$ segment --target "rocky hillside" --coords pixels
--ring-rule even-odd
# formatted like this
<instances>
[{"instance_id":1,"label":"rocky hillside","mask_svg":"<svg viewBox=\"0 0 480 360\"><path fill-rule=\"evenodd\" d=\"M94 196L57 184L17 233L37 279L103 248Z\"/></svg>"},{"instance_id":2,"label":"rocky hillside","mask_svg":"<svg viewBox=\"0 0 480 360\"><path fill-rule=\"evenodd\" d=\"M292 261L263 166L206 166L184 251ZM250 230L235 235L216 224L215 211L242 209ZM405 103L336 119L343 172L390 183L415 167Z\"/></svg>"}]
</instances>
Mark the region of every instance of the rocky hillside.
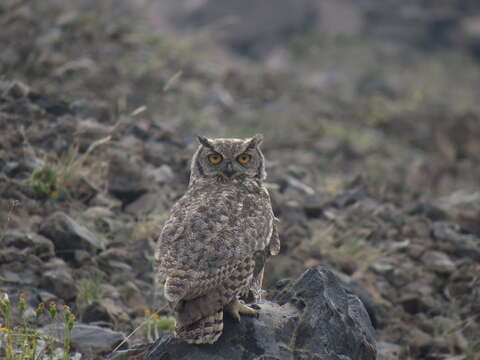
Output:
<instances>
[{"instance_id":1,"label":"rocky hillside","mask_svg":"<svg viewBox=\"0 0 480 360\"><path fill-rule=\"evenodd\" d=\"M0 290L16 304L24 293L27 319L38 329L49 324L48 317L34 315L39 303L68 305L77 318L71 353L82 353L84 359L102 358L143 321L148 323L129 338L129 345L149 343L172 328L167 310L152 318L152 248L170 205L186 190L189 160L196 146L195 134L237 137L263 133L269 185L276 215L280 218L281 254L269 261L265 282L270 300L278 298L287 278L297 278L304 270L325 263L364 301L376 331L378 359L479 359L480 347L480 150L479 65L472 55L471 45L427 49L421 44L390 47L366 31L354 36L327 34L314 26L292 34L287 41L267 51L260 62L240 56L211 40L216 29L200 27L194 33L178 34L178 29L160 30L154 12L119 1L37 2L7 0L0 4L0 246Z\"/></svg>"}]
</instances>

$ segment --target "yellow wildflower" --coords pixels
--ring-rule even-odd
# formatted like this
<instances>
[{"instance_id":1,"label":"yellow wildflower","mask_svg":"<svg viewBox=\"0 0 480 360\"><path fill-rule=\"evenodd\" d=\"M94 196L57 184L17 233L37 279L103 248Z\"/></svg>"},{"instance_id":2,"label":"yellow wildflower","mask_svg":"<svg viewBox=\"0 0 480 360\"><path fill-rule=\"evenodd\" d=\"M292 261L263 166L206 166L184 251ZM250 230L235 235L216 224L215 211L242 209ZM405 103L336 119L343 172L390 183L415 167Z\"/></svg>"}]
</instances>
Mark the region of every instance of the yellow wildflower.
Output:
<instances>
[{"instance_id":1,"label":"yellow wildflower","mask_svg":"<svg viewBox=\"0 0 480 360\"><path fill-rule=\"evenodd\" d=\"M9 332L9 329L5 327L1 328L0 327L0 332L7 333Z\"/></svg>"},{"instance_id":2,"label":"yellow wildflower","mask_svg":"<svg viewBox=\"0 0 480 360\"><path fill-rule=\"evenodd\" d=\"M155 313L154 313L150 316L154 319L158 319L159 317L159 315Z\"/></svg>"}]
</instances>

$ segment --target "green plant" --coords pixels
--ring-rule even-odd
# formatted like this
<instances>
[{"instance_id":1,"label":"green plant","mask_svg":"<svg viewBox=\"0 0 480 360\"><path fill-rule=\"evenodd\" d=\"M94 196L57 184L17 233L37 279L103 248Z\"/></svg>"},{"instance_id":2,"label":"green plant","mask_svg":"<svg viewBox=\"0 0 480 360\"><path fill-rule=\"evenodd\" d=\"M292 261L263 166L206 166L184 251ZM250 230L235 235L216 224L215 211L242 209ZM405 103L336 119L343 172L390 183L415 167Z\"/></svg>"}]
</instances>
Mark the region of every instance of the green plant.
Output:
<instances>
[{"instance_id":1,"label":"green plant","mask_svg":"<svg viewBox=\"0 0 480 360\"><path fill-rule=\"evenodd\" d=\"M79 304L84 304L88 305L92 303L101 299L101 285L104 278L100 275L96 275L89 278L84 279L80 282L79 293L78 298Z\"/></svg>"},{"instance_id":2,"label":"green plant","mask_svg":"<svg viewBox=\"0 0 480 360\"><path fill-rule=\"evenodd\" d=\"M46 166L34 170L31 175L27 181L27 185L33 190L36 196L43 199L55 198L58 193L59 183L59 179L57 171L50 167Z\"/></svg>"},{"instance_id":3,"label":"green plant","mask_svg":"<svg viewBox=\"0 0 480 360\"><path fill-rule=\"evenodd\" d=\"M2 233L0 237L0 241L2 239L4 235L8 230L12 217L13 212L14 212L16 207L19 205L19 201L17 200L11 200L9 204L9 208L8 210L6 219L2 227Z\"/></svg>"},{"instance_id":4,"label":"green plant","mask_svg":"<svg viewBox=\"0 0 480 360\"><path fill-rule=\"evenodd\" d=\"M73 180L79 176L79 170L83 167L93 151L98 147L111 141L111 135L92 143L84 153L80 154L78 144L71 145L64 155L58 159L52 164L35 169L25 183L32 189L36 196L42 199L53 200L68 195L70 189L72 188Z\"/></svg>"},{"instance_id":5,"label":"green plant","mask_svg":"<svg viewBox=\"0 0 480 360\"><path fill-rule=\"evenodd\" d=\"M78 172L84 165L87 160L95 149L100 146L108 143L111 139L111 135L106 137L92 143L84 153L80 154L78 145L72 145L64 155L60 159L56 167L58 174L58 178L59 186L64 188L68 188L72 180L77 176Z\"/></svg>"},{"instance_id":6,"label":"green plant","mask_svg":"<svg viewBox=\"0 0 480 360\"><path fill-rule=\"evenodd\" d=\"M158 338L160 333L174 333L175 321L174 317L162 316L158 315L158 313L164 310L166 306L164 306L153 313L149 309L145 310L145 318L143 322L138 326L120 343L116 347L112 352L113 353L116 351L132 337L138 330L143 329L145 330L145 336L148 341L153 342Z\"/></svg>"},{"instance_id":7,"label":"green plant","mask_svg":"<svg viewBox=\"0 0 480 360\"><path fill-rule=\"evenodd\" d=\"M358 276L368 268L369 264L385 254L384 248L377 248L371 245L368 241L369 232L363 232L359 229L352 229L344 234L336 232L336 227L332 225L324 229L319 229L315 231L312 241L308 250L327 258L334 263L349 269L352 271L354 277Z\"/></svg>"},{"instance_id":8,"label":"green plant","mask_svg":"<svg viewBox=\"0 0 480 360\"><path fill-rule=\"evenodd\" d=\"M144 324L146 332L145 333L147 341L152 342L156 340L160 335L162 333L173 333L175 325L175 319L171 317L165 316L160 316L156 313L151 313L147 310L145 313L145 320Z\"/></svg>"},{"instance_id":9,"label":"green plant","mask_svg":"<svg viewBox=\"0 0 480 360\"><path fill-rule=\"evenodd\" d=\"M68 360L68 355L70 351L71 337L71 332L74 324L75 318L75 317L68 306L64 306L64 334L63 349L64 347L63 356L63 360Z\"/></svg>"},{"instance_id":10,"label":"green plant","mask_svg":"<svg viewBox=\"0 0 480 360\"><path fill-rule=\"evenodd\" d=\"M2 321L0 332L0 349L4 349L5 360L43 359L48 355L54 353L60 340L55 337L55 333L51 334L47 334L43 331L37 330L35 324L29 321L25 315L25 311L27 305L24 294L20 295L17 305L17 308L20 319L15 321L13 317L14 312L8 295L4 294L0 301L0 317ZM69 359L71 343L71 331L74 325L75 317L68 306L64 306L62 310L64 317L64 331L62 355L62 360ZM56 304L52 302L47 307L42 303L39 304L35 312L37 321L40 317L48 315L52 323L51 329L57 330L57 317L59 312Z\"/></svg>"}]
</instances>

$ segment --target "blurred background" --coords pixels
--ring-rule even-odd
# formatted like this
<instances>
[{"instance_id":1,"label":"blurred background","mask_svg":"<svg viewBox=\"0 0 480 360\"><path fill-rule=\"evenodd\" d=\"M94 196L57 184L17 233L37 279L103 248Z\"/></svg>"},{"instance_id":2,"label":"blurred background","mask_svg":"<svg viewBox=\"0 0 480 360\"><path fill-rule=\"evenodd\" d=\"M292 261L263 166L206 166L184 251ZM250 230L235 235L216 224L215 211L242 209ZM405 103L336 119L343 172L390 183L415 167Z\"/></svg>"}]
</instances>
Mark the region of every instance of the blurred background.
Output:
<instances>
[{"instance_id":1,"label":"blurred background","mask_svg":"<svg viewBox=\"0 0 480 360\"><path fill-rule=\"evenodd\" d=\"M24 246L26 233L42 237L50 251L0 262L1 289L14 295L26 290L31 306L51 298L74 307L84 323L94 323L101 308L102 321L118 331L127 332L142 321L145 309L150 308L152 269L149 263L152 245L170 206L186 190L189 160L196 146L196 133L212 137L244 137L264 133L264 151L268 161L268 181L277 216L281 219L282 253L270 261L265 284L273 297L277 280L297 277L305 268L327 263L363 295L378 332L380 359L480 359L480 291L480 2L473 0L260 0L174 0L38 1L4 0L0 6L0 219L3 226L1 251ZM84 248L54 243L58 211L87 227L98 243ZM98 278L99 298L91 300L84 286ZM69 290L57 286L58 273L68 273ZM48 270L51 279L38 275Z\"/></svg>"}]
</instances>

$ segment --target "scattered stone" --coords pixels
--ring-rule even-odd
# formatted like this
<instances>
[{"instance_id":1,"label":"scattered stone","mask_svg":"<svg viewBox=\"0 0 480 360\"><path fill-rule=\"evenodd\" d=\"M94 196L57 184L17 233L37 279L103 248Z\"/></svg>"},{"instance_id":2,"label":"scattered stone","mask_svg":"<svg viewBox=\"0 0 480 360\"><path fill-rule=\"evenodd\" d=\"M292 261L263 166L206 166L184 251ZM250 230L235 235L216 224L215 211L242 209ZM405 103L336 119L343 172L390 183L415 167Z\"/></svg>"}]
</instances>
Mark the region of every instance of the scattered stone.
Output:
<instances>
[{"instance_id":1,"label":"scattered stone","mask_svg":"<svg viewBox=\"0 0 480 360\"><path fill-rule=\"evenodd\" d=\"M168 206L165 200L165 195L158 191L154 192L149 192L144 194L134 201L129 204L125 209L126 213L140 217L145 217L151 214L161 214L167 212Z\"/></svg>"},{"instance_id":2,"label":"scattered stone","mask_svg":"<svg viewBox=\"0 0 480 360\"><path fill-rule=\"evenodd\" d=\"M127 314L119 306L115 304L113 300L108 298L106 298L99 301L95 301L85 307L81 311L82 317L82 321L88 323L95 323L99 322L109 324L117 329L119 323L124 323L128 322L129 318Z\"/></svg>"},{"instance_id":3,"label":"scattered stone","mask_svg":"<svg viewBox=\"0 0 480 360\"><path fill-rule=\"evenodd\" d=\"M129 160L125 155L121 155L117 152L112 158L109 165L107 177L108 185L108 191L120 200L122 201L123 207L134 201L148 190L147 181L143 174L143 172L139 165L133 161Z\"/></svg>"},{"instance_id":4,"label":"scattered stone","mask_svg":"<svg viewBox=\"0 0 480 360\"><path fill-rule=\"evenodd\" d=\"M72 112L70 108L68 103L39 93L31 90L28 93L29 100L46 111L54 115L59 116L70 113Z\"/></svg>"},{"instance_id":5,"label":"scattered stone","mask_svg":"<svg viewBox=\"0 0 480 360\"><path fill-rule=\"evenodd\" d=\"M409 338L410 340L409 342L414 350L415 351L421 352L425 351L430 347L432 346L433 338L432 336L419 328L415 327L411 327L409 334Z\"/></svg>"},{"instance_id":6,"label":"scattered stone","mask_svg":"<svg viewBox=\"0 0 480 360\"><path fill-rule=\"evenodd\" d=\"M409 256L416 260L421 258L421 256L425 253L426 249L422 244L418 243L413 243L409 245L407 249L407 254L408 252Z\"/></svg>"},{"instance_id":7,"label":"scattered stone","mask_svg":"<svg viewBox=\"0 0 480 360\"><path fill-rule=\"evenodd\" d=\"M57 296L48 291L44 290L39 290L38 293L38 295L42 303L46 304L51 301L53 301L57 299Z\"/></svg>"},{"instance_id":8,"label":"scattered stone","mask_svg":"<svg viewBox=\"0 0 480 360\"><path fill-rule=\"evenodd\" d=\"M156 167L160 167L164 165L172 164L174 161L174 152L172 148L171 144L163 142L150 142L144 146L144 157L146 162L150 163Z\"/></svg>"},{"instance_id":9,"label":"scattered stone","mask_svg":"<svg viewBox=\"0 0 480 360\"><path fill-rule=\"evenodd\" d=\"M91 199L95 197L100 190L90 181L86 177L82 176L72 180L72 184L70 186L75 190L71 193L75 199L77 199L86 204L88 204Z\"/></svg>"},{"instance_id":10,"label":"scattered stone","mask_svg":"<svg viewBox=\"0 0 480 360\"><path fill-rule=\"evenodd\" d=\"M129 254L127 250L123 248L110 248L100 253L98 257L99 264L102 269L107 272L111 272L117 269L127 266L130 271L131 267L126 263L129 262ZM125 265L118 265L123 264Z\"/></svg>"},{"instance_id":11,"label":"scattered stone","mask_svg":"<svg viewBox=\"0 0 480 360\"><path fill-rule=\"evenodd\" d=\"M28 257L28 250L19 250L15 248L11 247L10 248L2 249L0 251L0 264L17 263L24 263Z\"/></svg>"},{"instance_id":12,"label":"scattered stone","mask_svg":"<svg viewBox=\"0 0 480 360\"><path fill-rule=\"evenodd\" d=\"M87 218L92 219L92 220L102 218L114 217L114 213L113 212L110 208L106 207L98 206L93 206L89 208L82 214Z\"/></svg>"},{"instance_id":13,"label":"scattered stone","mask_svg":"<svg viewBox=\"0 0 480 360\"><path fill-rule=\"evenodd\" d=\"M464 229L474 234L480 235L480 191L470 192L463 190L459 190L448 196L440 198L438 201L439 206L461 225L460 226Z\"/></svg>"},{"instance_id":14,"label":"scattered stone","mask_svg":"<svg viewBox=\"0 0 480 360\"><path fill-rule=\"evenodd\" d=\"M394 266L386 261L380 260L375 262L371 265L371 268L375 271L380 274L384 274L388 272L391 272L394 268Z\"/></svg>"},{"instance_id":15,"label":"scattered stone","mask_svg":"<svg viewBox=\"0 0 480 360\"><path fill-rule=\"evenodd\" d=\"M121 201L112 197L105 193L98 193L94 198L90 200L89 204L92 206L96 206L105 207L112 210L117 210L121 209L122 205Z\"/></svg>"},{"instance_id":16,"label":"scattered stone","mask_svg":"<svg viewBox=\"0 0 480 360\"><path fill-rule=\"evenodd\" d=\"M411 271L412 263L405 263L394 268L393 271L385 273L385 277L393 286L397 288L401 288L406 285L411 281Z\"/></svg>"},{"instance_id":17,"label":"scattered stone","mask_svg":"<svg viewBox=\"0 0 480 360\"><path fill-rule=\"evenodd\" d=\"M378 360L402 360L404 357L403 349L401 346L392 343L381 341L377 343Z\"/></svg>"},{"instance_id":18,"label":"scattered stone","mask_svg":"<svg viewBox=\"0 0 480 360\"><path fill-rule=\"evenodd\" d=\"M414 315L418 313L427 311L429 308L425 303L422 298L421 298L417 295L412 294L403 297L400 299L400 303L405 311L410 314Z\"/></svg>"},{"instance_id":19,"label":"scattered stone","mask_svg":"<svg viewBox=\"0 0 480 360\"><path fill-rule=\"evenodd\" d=\"M52 242L48 239L40 235L33 233L23 233L16 231L9 231L4 235L0 246L5 247L13 247L19 249L27 249L41 259L46 260L54 256L54 246Z\"/></svg>"},{"instance_id":20,"label":"scattered stone","mask_svg":"<svg viewBox=\"0 0 480 360\"><path fill-rule=\"evenodd\" d=\"M150 351L152 344L140 344L142 345L137 345L127 349L122 350L118 350L108 356L106 360L144 360Z\"/></svg>"},{"instance_id":21,"label":"scattered stone","mask_svg":"<svg viewBox=\"0 0 480 360\"><path fill-rule=\"evenodd\" d=\"M431 270L440 273L451 274L456 268L455 263L444 253L437 251L428 251L423 255L422 260L426 267Z\"/></svg>"},{"instance_id":22,"label":"scattered stone","mask_svg":"<svg viewBox=\"0 0 480 360\"><path fill-rule=\"evenodd\" d=\"M82 121L78 122L78 125L76 135L79 142L80 148L82 151L86 151L91 144L110 135L112 130L111 128L91 119L87 119Z\"/></svg>"},{"instance_id":23,"label":"scattered stone","mask_svg":"<svg viewBox=\"0 0 480 360\"><path fill-rule=\"evenodd\" d=\"M75 222L72 218L61 212L57 212L48 218L40 227L40 233L53 241L56 253L60 256L72 257L74 250L85 250L91 252L105 248L105 240L94 234L85 227Z\"/></svg>"},{"instance_id":24,"label":"scattered stone","mask_svg":"<svg viewBox=\"0 0 480 360\"><path fill-rule=\"evenodd\" d=\"M86 263L91 261L92 259L91 255L88 251L84 250L75 250L74 253L74 257L73 257L76 263L80 265L81 264L85 265Z\"/></svg>"},{"instance_id":25,"label":"scattered stone","mask_svg":"<svg viewBox=\"0 0 480 360\"><path fill-rule=\"evenodd\" d=\"M34 283L34 280L25 273L22 273L21 277L19 273L13 272L8 270L4 270L0 272L0 279L5 282L15 284L30 285Z\"/></svg>"},{"instance_id":26,"label":"scattered stone","mask_svg":"<svg viewBox=\"0 0 480 360\"><path fill-rule=\"evenodd\" d=\"M154 180L156 184L161 185L168 183L175 179L175 175L170 166L165 164L164 164L159 167L154 169L150 173Z\"/></svg>"},{"instance_id":27,"label":"scattered stone","mask_svg":"<svg viewBox=\"0 0 480 360\"><path fill-rule=\"evenodd\" d=\"M77 290L73 278L67 268L58 268L58 269L46 271L46 272L42 274L41 286L46 290L67 301L73 300L76 296Z\"/></svg>"},{"instance_id":28,"label":"scattered stone","mask_svg":"<svg viewBox=\"0 0 480 360\"><path fill-rule=\"evenodd\" d=\"M333 200L333 204L339 208L344 208L354 204L364 199L368 198L365 188L363 186L359 186L348 190L344 192Z\"/></svg>"},{"instance_id":29,"label":"scattered stone","mask_svg":"<svg viewBox=\"0 0 480 360\"><path fill-rule=\"evenodd\" d=\"M298 179L292 176L286 175L286 180L289 186L307 195L311 196L315 194L315 191L309 186L303 183Z\"/></svg>"},{"instance_id":30,"label":"scattered stone","mask_svg":"<svg viewBox=\"0 0 480 360\"><path fill-rule=\"evenodd\" d=\"M120 294L118 288L110 284L106 283L102 283L101 286L101 292L102 296L108 297L114 299L120 299Z\"/></svg>"},{"instance_id":31,"label":"scattered stone","mask_svg":"<svg viewBox=\"0 0 480 360\"><path fill-rule=\"evenodd\" d=\"M457 257L463 258L465 257L470 258L476 261L480 261L480 238L470 234L463 234L457 225L444 222L436 222L432 224L432 234L441 249Z\"/></svg>"},{"instance_id":32,"label":"scattered stone","mask_svg":"<svg viewBox=\"0 0 480 360\"><path fill-rule=\"evenodd\" d=\"M75 323L72 329L71 336L71 340L72 348L86 355L90 358L110 352L124 339L124 335L120 333L107 328L79 323ZM64 335L64 331L63 324L59 324L56 338L63 343ZM52 331L52 325L42 328L42 331L50 334Z\"/></svg>"},{"instance_id":33,"label":"scattered stone","mask_svg":"<svg viewBox=\"0 0 480 360\"><path fill-rule=\"evenodd\" d=\"M144 312L148 307L146 303L146 297L144 293L143 295L137 285L132 281L128 281L126 284L120 287L119 291L121 299L132 312L139 316L143 316Z\"/></svg>"},{"instance_id":34,"label":"scattered stone","mask_svg":"<svg viewBox=\"0 0 480 360\"><path fill-rule=\"evenodd\" d=\"M323 214L326 201L325 197L318 194L314 194L316 195L306 197L305 203L303 205L306 216L310 218L318 218L322 216Z\"/></svg>"},{"instance_id":35,"label":"scattered stone","mask_svg":"<svg viewBox=\"0 0 480 360\"><path fill-rule=\"evenodd\" d=\"M416 216L421 215L426 217L432 221L443 221L447 219L447 214L441 209L430 204L424 203L414 203L407 207L406 211L408 215Z\"/></svg>"}]
</instances>

